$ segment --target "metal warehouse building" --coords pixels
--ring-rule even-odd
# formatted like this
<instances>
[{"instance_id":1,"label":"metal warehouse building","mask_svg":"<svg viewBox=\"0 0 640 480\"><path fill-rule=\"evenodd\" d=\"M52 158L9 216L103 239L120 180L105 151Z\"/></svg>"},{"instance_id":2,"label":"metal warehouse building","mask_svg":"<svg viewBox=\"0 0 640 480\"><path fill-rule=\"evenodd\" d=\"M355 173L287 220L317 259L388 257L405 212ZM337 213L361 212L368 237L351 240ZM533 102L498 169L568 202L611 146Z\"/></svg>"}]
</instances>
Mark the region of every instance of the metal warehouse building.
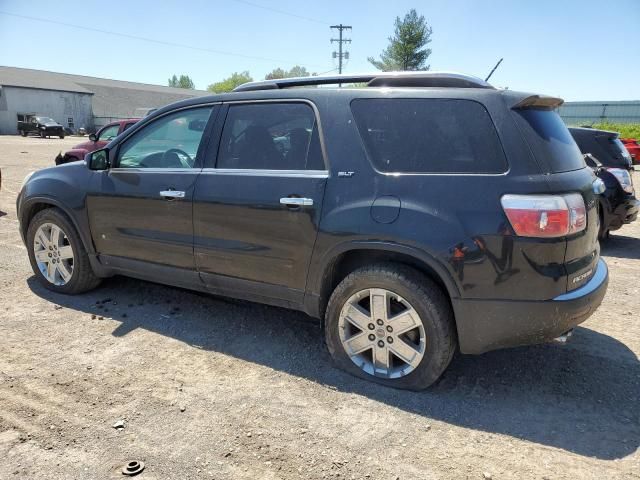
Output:
<instances>
[{"instance_id":1,"label":"metal warehouse building","mask_svg":"<svg viewBox=\"0 0 640 480\"><path fill-rule=\"evenodd\" d=\"M209 92L122 81L20 68L0 66L0 134L17 134L17 121L27 116L37 114L50 117L65 127L75 130L82 127L91 131L115 119L138 117L143 116L149 109L156 108L178 100L209 94Z\"/></svg>"},{"instance_id":2,"label":"metal warehouse building","mask_svg":"<svg viewBox=\"0 0 640 480\"><path fill-rule=\"evenodd\" d=\"M583 102L567 102L559 108L559 113L567 125L587 125L604 122L613 123L640 123L640 101L611 101L607 102L597 101L585 101Z\"/></svg>"}]
</instances>

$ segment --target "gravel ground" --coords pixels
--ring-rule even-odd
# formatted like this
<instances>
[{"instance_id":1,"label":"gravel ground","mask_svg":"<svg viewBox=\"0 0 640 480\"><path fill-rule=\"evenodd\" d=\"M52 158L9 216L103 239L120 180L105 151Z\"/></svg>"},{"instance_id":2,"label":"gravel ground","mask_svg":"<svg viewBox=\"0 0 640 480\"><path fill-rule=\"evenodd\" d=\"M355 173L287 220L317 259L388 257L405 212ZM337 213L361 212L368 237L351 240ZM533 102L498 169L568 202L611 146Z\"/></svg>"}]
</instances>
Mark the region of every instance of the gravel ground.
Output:
<instances>
[{"instance_id":1,"label":"gravel ground","mask_svg":"<svg viewBox=\"0 0 640 480\"><path fill-rule=\"evenodd\" d=\"M53 294L36 284L17 230L15 197L26 172L52 165L55 154L81 141L15 137L0 137L0 166L3 175L0 204L0 479L91 479L122 478L121 467L131 459L146 462L141 479L213 478L218 479L368 478L375 479L591 479L640 479L640 363L640 222L622 228L602 250L611 272L610 287L602 307L575 334L568 346L544 345L455 358L440 384L422 393L389 390L351 377L331 367L317 324L301 313L219 298L120 277L110 279L94 292L74 297ZM120 420L125 428L112 428Z\"/></svg>"}]
</instances>

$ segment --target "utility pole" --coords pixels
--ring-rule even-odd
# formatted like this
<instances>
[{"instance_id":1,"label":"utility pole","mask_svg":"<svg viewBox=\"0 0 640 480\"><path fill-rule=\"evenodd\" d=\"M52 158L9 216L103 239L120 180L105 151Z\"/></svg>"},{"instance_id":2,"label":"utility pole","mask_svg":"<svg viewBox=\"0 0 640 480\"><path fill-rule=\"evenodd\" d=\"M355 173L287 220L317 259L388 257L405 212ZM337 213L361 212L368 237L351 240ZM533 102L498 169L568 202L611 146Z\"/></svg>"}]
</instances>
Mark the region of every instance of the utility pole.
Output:
<instances>
[{"instance_id":1,"label":"utility pole","mask_svg":"<svg viewBox=\"0 0 640 480\"><path fill-rule=\"evenodd\" d=\"M333 29L337 29L339 33L339 39L332 38L331 43L338 42L338 52L334 51L333 54L333 58L338 58L339 65L338 69L340 74L342 74L343 59L349 60L349 52L347 51L343 52L343 43L351 43L351 39L343 38L343 30L351 30L353 27L341 24L338 25L334 25L329 28Z\"/></svg>"}]
</instances>

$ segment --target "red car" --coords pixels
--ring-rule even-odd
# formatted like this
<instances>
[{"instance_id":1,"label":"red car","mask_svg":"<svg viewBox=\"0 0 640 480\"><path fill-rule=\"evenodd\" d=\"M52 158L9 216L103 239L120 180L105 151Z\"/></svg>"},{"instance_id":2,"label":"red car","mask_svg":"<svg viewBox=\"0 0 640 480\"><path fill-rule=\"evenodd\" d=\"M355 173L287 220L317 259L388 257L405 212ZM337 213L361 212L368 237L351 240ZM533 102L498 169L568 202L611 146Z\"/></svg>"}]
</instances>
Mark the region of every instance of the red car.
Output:
<instances>
[{"instance_id":1,"label":"red car","mask_svg":"<svg viewBox=\"0 0 640 480\"><path fill-rule=\"evenodd\" d=\"M63 155L60 153L55 159L56 165L83 160L86 154L92 152L105 146L114 138L140 120L135 118L116 121L108 124L103 127L95 134L89 135L89 141L77 145L72 149L68 151Z\"/></svg>"},{"instance_id":2,"label":"red car","mask_svg":"<svg viewBox=\"0 0 640 480\"><path fill-rule=\"evenodd\" d=\"M630 154L632 158L633 164L640 164L640 143L636 139L626 138L621 138L622 142Z\"/></svg>"}]
</instances>

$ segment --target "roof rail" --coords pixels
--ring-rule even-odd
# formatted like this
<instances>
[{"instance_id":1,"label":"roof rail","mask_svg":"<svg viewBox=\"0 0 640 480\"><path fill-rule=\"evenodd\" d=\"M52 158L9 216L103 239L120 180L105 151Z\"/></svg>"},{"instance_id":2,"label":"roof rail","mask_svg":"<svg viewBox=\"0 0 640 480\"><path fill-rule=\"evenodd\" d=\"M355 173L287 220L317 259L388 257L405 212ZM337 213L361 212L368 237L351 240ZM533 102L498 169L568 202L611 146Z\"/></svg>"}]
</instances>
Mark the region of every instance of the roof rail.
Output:
<instances>
[{"instance_id":1,"label":"roof rail","mask_svg":"<svg viewBox=\"0 0 640 480\"><path fill-rule=\"evenodd\" d=\"M269 80L245 83L235 88L234 92L289 88L294 87L355 83L366 83L368 87L425 87L448 88L495 88L480 78L463 74L450 72L441 72L421 71L419 72L378 72L366 74L320 76L302 77Z\"/></svg>"}]
</instances>

